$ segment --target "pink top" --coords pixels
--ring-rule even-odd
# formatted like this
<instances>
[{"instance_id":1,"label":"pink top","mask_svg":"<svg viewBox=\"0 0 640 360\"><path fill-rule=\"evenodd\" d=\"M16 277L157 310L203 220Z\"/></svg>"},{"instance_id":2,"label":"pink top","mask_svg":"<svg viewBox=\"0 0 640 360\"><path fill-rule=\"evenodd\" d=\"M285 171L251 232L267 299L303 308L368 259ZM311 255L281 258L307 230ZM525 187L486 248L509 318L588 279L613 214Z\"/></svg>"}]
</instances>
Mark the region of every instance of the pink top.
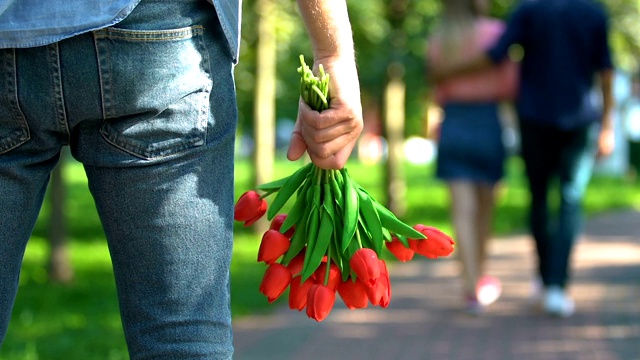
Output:
<instances>
[{"instance_id":1,"label":"pink top","mask_svg":"<svg viewBox=\"0 0 640 360\"><path fill-rule=\"evenodd\" d=\"M442 104L446 102L482 102L508 100L513 100L517 94L518 86L518 65L511 60L507 59L499 65L490 69L475 73L457 76L436 84L435 89L435 99L438 104ZM485 51L496 42L505 29L505 25L502 21L486 18L479 18L475 25L475 32L466 40L464 58L471 58ZM441 63L452 60L442 58L441 43L435 35L430 41L429 50L427 55L430 62L436 66Z\"/></svg>"}]
</instances>

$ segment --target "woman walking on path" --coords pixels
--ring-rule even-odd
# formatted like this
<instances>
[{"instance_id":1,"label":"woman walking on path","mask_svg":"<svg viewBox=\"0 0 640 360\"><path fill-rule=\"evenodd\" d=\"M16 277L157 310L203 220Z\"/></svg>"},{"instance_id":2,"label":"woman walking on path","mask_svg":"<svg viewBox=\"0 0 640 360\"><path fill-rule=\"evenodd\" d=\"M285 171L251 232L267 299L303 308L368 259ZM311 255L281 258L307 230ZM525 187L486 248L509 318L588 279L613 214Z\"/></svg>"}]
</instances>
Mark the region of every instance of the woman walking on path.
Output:
<instances>
[{"instance_id":1,"label":"woman walking on path","mask_svg":"<svg viewBox=\"0 0 640 360\"><path fill-rule=\"evenodd\" d=\"M600 3L590 0L540 0L520 2L509 18L507 29L496 44L486 51L457 64L450 63L437 69L434 78L443 81L490 68L507 58L510 46L518 44L525 50L520 69L520 82L516 106L521 137L521 156L525 165L530 194L529 227L536 244L538 267L538 277L544 291L536 291L536 297L545 312L551 315L565 317L572 315L575 309L574 301L566 291L570 280L570 259L575 241L580 235L583 220L582 202L592 171L596 156L608 156L612 152L614 144L612 113L614 102L612 91L613 67L608 40L608 15ZM548 199L556 180L559 204L557 212L552 212ZM598 80L602 96L602 105L593 100L594 79Z\"/></svg>"},{"instance_id":2,"label":"woman walking on path","mask_svg":"<svg viewBox=\"0 0 640 360\"><path fill-rule=\"evenodd\" d=\"M510 100L514 97L517 84L517 68L514 62L507 60L499 65L474 74L458 76L437 83L435 87L435 100L443 108L444 118L440 128L436 176L446 182L449 189L453 224L458 245L458 256L462 269L464 297L467 312L477 314L500 296L500 281L484 274L487 243L491 235L496 185L503 176L503 166L506 154L502 139L502 129L498 109L501 101ZM429 40L428 67L432 72L444 64L459 63L470 56L483 52L498 39L505 27L501 21L484 16L488 4L482 0L445 0L442 23Z\"/></svg>"}]
</instances>

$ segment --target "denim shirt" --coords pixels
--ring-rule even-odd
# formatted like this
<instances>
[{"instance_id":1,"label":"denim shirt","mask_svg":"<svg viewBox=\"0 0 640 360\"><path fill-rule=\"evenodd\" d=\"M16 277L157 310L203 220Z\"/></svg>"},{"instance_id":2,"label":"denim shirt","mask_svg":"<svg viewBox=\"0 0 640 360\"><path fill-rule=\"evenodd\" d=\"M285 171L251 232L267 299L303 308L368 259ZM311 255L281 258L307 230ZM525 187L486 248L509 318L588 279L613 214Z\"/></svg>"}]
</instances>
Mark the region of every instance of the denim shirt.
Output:
<instances>
[{"instance_id":1,"label":"denim shirt","mask_svg":"<svg viewBox=\"0 0 640 360\"><path fill-rule=\"evenodd\" d=\"M40 46L50 44L75 35L98 29L115 25L131 13L140 0L111 0L107 1L87 0L0 0L0 48L19 48ZM233 59L237 62L239 50L241 0L208 0L215 8L227 40Z\"/></svg>"}]
</instances>

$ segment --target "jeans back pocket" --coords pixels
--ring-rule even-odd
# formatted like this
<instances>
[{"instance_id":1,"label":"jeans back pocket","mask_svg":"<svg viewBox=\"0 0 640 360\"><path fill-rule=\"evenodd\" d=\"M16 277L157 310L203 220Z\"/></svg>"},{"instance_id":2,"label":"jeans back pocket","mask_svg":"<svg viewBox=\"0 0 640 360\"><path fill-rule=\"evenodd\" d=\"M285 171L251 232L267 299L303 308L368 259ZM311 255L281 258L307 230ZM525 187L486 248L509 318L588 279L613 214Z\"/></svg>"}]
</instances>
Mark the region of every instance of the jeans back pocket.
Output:
<instances>
[{"instance_id":1,"label":"jeans back pocket","mask_svg":"<svg viewBox=\"0 0 640 360\"><path fill-rule=\"evenodd\" d=\"M95 34L103 97L104 117L101 134L105 140L114 146L139 158L152 159L174 155L189 149L205 144L212 79L210 73L210 63L203 39L203 28L198 25L179 29L150 31L109 28L98 30Z\"/></svg>"},{"instance_id":2,"label":"jeans back pocket","mask_svg":"<svg viewBox=\"0 0 640 360\"><path fill-rule=\"evenodd\" d=\"M27 142L30 138L29 128L26 119L19 106L17 91L17 76L14 49L0 49L0 154L5 153Z\"/></svg>"}]
</instances>

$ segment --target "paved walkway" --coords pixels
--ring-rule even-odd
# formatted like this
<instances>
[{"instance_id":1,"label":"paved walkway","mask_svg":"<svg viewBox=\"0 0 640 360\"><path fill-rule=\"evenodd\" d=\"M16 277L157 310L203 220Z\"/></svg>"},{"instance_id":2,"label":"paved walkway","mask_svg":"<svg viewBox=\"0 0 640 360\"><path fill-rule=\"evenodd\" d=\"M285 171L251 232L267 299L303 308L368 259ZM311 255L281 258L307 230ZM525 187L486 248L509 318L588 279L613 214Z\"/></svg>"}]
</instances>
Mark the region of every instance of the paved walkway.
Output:
<instances>
[{"instance_id":1,"label":"paved walkway","mask_svg":"<svg viewBox=\"0 0 640 360\"><path fill-rule=\"evenodd\" d=\"M573 317L565 319L550 318L534 310L527 301L533 269L532 242L525 236L512 236L494 241L490 250L489 273L500 277L503 283L503 296L480 317L471 317L461 312L460 286L456 271L457 265L451 258L432 261L422 259L403 264L399 263L390 268L393 297L388 309L372 308L350 311L337 299L336 307L325 321L318 323L307 318L306 314L280 307L273 315L238 320L234 327L237 360L303 359L376 360L456 359L471 360L531 359L594 360L640 360L640 212L627 211L596 216L587 223L585 235L575 249L574 262L574 279L570 291L576 301L577 312Z\"/></svg>"}]
</instances>

